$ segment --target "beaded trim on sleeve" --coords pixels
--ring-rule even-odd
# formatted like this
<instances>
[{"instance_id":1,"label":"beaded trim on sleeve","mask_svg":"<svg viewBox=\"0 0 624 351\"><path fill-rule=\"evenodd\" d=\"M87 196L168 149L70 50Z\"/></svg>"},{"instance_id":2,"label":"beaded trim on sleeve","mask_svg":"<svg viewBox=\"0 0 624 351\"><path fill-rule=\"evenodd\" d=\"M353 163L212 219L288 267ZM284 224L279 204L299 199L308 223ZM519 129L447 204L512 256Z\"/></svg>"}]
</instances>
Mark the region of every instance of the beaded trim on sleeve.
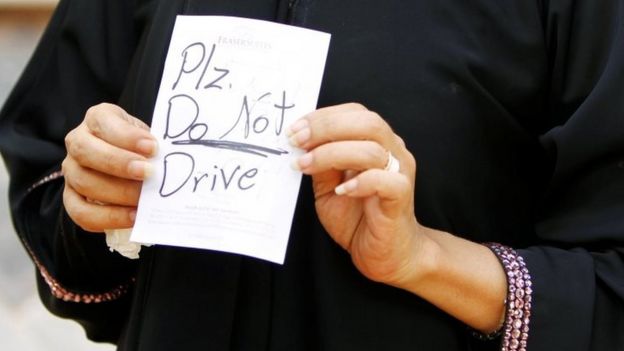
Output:
<instances>
[{"instance_id":1,"label":"beaded trim on sleeve","mask_svg":"<svg viewBox=\"0 0 624 351\"><path fill-rule=\"evenodd\" d=\"M496 243L487 243L486 246L491 249L501 262L507 275L508 285L507 304L501 351L526 351L531 313L532 301L532 287L531 276L522 257L518 255L516 251L506 246Z\"/></svg>"},{"instance_id":2,"label":"beaded trim on sleeve","mask_svg":"<svg viewBox=\"0 0 624 351\"><path fill-rule=\"evenodd\" d=\"M35 189L49 182L59 178L63 177L63 175L62 171L55 171L36 182L31 186L28 188L27 192L30 192Z\"/></svg>"},{"instance_id":3,"label":"beaded trim on sleeve","mask_svg":"<svg viewBox=\"0 0 624 351\"><path fill-rule=\"evenodd\" d=\"M117 300L128 292L135 279L133 278L127 283L114 288L109 291L102 293L79 293L70 291L65 288L52 276L35 255L29 245L22 239L23 244L41 275L48 286L52 295L56 298L67 302L84 303L86 304L107 302ZM47 183L57 179L63 177L62 171L56 171L38 181L28 188L27 192L30 192L39 187Z\"/></svg>"},{"instance_id":4,"label":"beaded trim on sleeve","mask_svg":"<svg viewBox=\"0 0 624 351\"><path fill-rule=\"evenodd\" d=\"M69 291L65 288L55 279L52 276L36 257L26 243L24 244L39 272L48 286L52 295L56 298L66 302L83 303L87 304L94 303L99 303L113 301L118 299L127 293L130 289L131 285L135 283L135 278L131 278L130 282L127 283L114 288L104 293L81 293Z\"/></svg>"}]
</instances>

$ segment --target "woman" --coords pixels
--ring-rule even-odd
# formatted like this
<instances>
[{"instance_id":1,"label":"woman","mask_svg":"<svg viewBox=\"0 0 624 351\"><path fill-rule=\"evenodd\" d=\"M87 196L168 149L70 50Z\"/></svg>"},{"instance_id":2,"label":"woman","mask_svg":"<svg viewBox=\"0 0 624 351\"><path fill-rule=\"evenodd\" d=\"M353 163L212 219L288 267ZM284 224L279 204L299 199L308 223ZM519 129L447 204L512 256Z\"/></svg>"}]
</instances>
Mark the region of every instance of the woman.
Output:
<instances>
[{"instance_id":1,"label":"woman","mask_svg":"<svg viewBox=\"0 0 624 351\"><path fill-rule=\"evenodd\" d=\"M624 1L384 1L199 1L73 1L62 1L30 65L3 110L0 127L0 146L12 176L11 197L16 227L40 271L39 285L43 302L54 313L80 321L91 339L117 343L120 350L256 350L260 349L393 350L611 350L624 348L624 219L624 123L624 49ZM132 225L146 159L154 152L154 142L143 122L149 122L175 15L234 15L287 23L333 33L318 109L290 127L291 141L308 152L295 164L307 177L302 186L284 267L226 253L156 246L145 250L137 264L107 252L101 235L88 233Z\"/></svg>"}]
</instances>

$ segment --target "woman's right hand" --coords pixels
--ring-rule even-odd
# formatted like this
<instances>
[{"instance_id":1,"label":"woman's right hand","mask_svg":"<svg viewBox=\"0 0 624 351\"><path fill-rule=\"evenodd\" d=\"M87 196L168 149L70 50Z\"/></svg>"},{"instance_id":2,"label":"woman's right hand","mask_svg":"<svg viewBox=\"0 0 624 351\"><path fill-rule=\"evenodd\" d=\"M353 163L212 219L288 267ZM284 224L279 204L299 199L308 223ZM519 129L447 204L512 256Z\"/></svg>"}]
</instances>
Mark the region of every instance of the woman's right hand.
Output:
<instances>
[{"instance_id":1,"label":"woman's right hand","mask_svg":"<svg viewBox=\"0 0 624 351\"><path fill-rule=\"evenodd\" d=\"M150 134L149 127L137 118L131 116L118 106L110 104L100 104L89 108L83 121L79 126L68 133L65 139L67 155L62 164L65 183L63 198L65 209L72 220L84 230L92 232L102 232L106 229L128 228L133 227L142 181L151 174L151 166L146 159L157 152L156 139Z\"/></svg>"}]
</instances>

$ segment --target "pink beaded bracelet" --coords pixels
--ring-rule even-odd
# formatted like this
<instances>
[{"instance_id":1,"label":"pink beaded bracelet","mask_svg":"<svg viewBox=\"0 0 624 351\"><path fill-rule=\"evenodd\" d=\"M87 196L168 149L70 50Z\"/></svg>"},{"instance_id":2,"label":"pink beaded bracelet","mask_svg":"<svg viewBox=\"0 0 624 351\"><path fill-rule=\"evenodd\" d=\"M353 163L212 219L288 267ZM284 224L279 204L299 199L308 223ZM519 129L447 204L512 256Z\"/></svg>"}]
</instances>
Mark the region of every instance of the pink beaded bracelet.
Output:
<instances>
[{"instance_id":1,"label":"pink beaded bracelet","mask_svg":"<svg viewBox=\"0 0 624 351\"><path fill-rule=\"evenodd\" d=\"M503 337L501 347L501 351L526 351L528 337L531 312L532 298L532 287L531 276L522 257L518 255L516 251L506 246L496 243L487 243L486 246L493 251L500 261L507 275L508 287L505 322L498 333L502 332Z\"/></svg>"}]
</instances>

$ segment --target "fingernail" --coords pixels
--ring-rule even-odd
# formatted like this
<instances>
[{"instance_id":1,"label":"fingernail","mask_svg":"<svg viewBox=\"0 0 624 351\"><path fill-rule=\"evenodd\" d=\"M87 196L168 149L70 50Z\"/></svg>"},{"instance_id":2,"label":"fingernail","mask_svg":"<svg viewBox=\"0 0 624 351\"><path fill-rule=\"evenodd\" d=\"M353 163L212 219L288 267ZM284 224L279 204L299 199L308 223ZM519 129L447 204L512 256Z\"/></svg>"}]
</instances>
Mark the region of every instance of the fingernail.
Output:
<instances>
[{"instance_id":1,"label":"fingernail","mask_svg":"<svg viewBox=\"0 0 624 351\"><path fill-rule=\"evenodd\" d=\"M289 141L289 142L292 146L299 147L303 145L310 139L311 133L310 129L309 128L305 128L301 130L290 136Z\"/></svg>"},{"instance_id":2,"label":"fingernail","mask_svg":"<svg viewBox=\"0 0 624 351\"><path fill-rule=\"evenodd\" d=\"M286 134L289 137L296 133L297 132L308 126L308 120L304 118L303 118L296 121L287 129Z\"/></svg>"},{"instance_id":3,"label":"fingernail","mask_svg":"<svg viewBox=\"0 0 624 351\"><path fill-rule=\"evenodd\" d=\"M156 142L154 140L150 139L142 139L137 142L137 146L136 146L138 151L148 156L153 156L156 154L158 146Z\"/></svg>"},{"instance_id":4,"label":"fingernail","mask_svg":"<svg viewBox=\"0 0 624 351\"><path fill-rule=\"evenodd\" d=\"M136 219L137 211L135 210L131 210L129 213L129 217L131 221L132 222L134 223Z\"/></svg>"},{"instance_id":5,"label":"fingernail","mask_svg":"<svg viewBox=\"0 0 624 351\"><path fill-rule=\"evenodd\" d=\"M294 160L291 166L294 170L301 171L307 168L312 165L313 160L313 156L312 153L306 153L298 158L298 159Z\"/></svg>"},{"instance_id":6,"label":"fingernail","mask_svg":"<svg viewBox=\"0 0 624 351\"><path fill-rule=\"evenodd\" d=\"M128 171L131 176L138 179L146 179L150 177L153 173L153 167L149 162L137 160L129 161L128 167Z\"/></svg>"},{"instance_id":7,"label":"fingernail","mask_svg":"<svg viewBox=\"0 0 624 351\"><path fill-rule=\"evenodd\" d=\"M356 190L358 185L358 183L357 179L352 179L339 185L335 188L335 193L338 195L344 195L352 192Z\"/></svg>"}]
</instances>

